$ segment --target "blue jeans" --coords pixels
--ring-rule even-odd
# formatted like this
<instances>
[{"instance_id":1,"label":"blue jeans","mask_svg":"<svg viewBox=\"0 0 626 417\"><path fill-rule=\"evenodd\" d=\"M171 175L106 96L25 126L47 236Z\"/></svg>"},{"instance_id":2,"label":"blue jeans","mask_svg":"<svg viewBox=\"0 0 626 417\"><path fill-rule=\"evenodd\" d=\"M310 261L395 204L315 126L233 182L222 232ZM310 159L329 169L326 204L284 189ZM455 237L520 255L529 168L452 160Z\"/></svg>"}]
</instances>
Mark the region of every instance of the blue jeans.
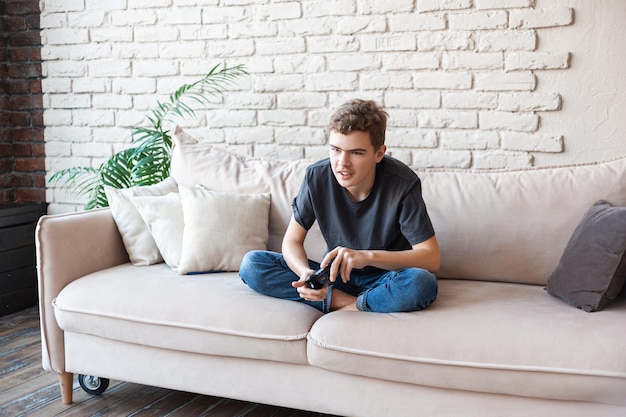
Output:
<instances>
[{"instance_id":1,"label":"blue jeans","mask_svg":"<svg viewBox=\"0 0 626 417\"><path fill-rule=\"evenodd\" d=\"M338 278L332 287L351 295L357 297L356 306L360 311L385 312L392 312L415 311L423 309L436 300L438 287L435 275L428 271L420 268L408 268L396 271L388 271L364 272L360 270L352 270L349 283L344 283ZM330 310L330 295L333 291L329 288L329 297L323 301L309 301L302 299L296 289L290 284L300 278L288 267L281 253L267 251L251 251L244 256L240 268L239 274L241 278L250 288L259 293L273 297L302 302L312 306L325 313ZM309 260L310 267L315 270L319 268L319 263Z\"/></svg>"}]
</instances>

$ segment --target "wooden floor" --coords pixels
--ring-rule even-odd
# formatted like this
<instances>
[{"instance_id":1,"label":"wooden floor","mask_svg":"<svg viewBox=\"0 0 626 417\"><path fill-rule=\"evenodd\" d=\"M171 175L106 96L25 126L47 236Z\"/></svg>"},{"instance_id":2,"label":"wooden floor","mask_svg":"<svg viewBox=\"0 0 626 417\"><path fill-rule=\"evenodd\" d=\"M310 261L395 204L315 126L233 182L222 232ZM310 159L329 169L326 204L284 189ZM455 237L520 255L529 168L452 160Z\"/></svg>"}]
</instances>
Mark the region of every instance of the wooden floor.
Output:
<instances>
[{"instance_id":1,"label":"wooden floor","mask_svg":"<svg viewBox=\"0 0 626 417\"><path fill-rule=\"evenodd\" d=\"M75 377L74 387L73 404L67 405L62 403L56 374L45 372L41 366L41 352L38 310L34 307L6 316L0 317L0 416L14 417L21 416L75 416L79 417L94 416L152 416L271 417L322 417L322 414L257 404L235 400L188 393L124 382L112 381L106 392L98 396L92 396L82 391Z\"/></svg>"}]
</instances>

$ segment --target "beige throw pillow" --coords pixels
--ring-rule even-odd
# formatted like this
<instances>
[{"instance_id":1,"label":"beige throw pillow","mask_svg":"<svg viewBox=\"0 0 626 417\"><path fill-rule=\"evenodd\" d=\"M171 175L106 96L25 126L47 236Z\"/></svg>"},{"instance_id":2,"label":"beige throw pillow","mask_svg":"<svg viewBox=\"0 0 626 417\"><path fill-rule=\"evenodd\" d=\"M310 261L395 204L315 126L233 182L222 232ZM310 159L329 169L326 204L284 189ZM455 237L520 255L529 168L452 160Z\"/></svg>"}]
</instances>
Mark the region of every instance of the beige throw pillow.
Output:
<instances>
[{"instance_id":1,"label":"beige throw pillow","mask_svg":"<svg viewBox=\"0 0 626 417\"><path fill-rule=\"evenodd\" d=\"M180 193L185 226L183 234L181 256L177 272L181 274L198 273L214 271L238 271L243 255L252 250L265 250L267 246L270 203L270 194L240 194L217 192L198 186L193 187L180 185Z\"/></svg>"},{"instance_id":2,"label":"beige throw pillow","mask_svg":"<svg viewBox=\"0 0 626 417\"><path fill-rule=\"evenodd\" d=\"M143 266L162 262L163 259L150 231L138 211L133 201L136 196L158 196L177 191L177 184L171 177L159 183L151 186L134 187L123 189L118 189L105 186L105 190L113 218L117 226L130 259L134 265Z\"/></svg>"},{"instance_id":3,"label":"beige throw pillow","mask_svg":"<svg viewBox=\"0 0 626 417\"><path fill-rule=\"evenodd\" d=\"M134 202L141 216L149 229L156 244L166 264L176 271L180 262L184 224L183 212L179 193L170 193L164 196L151 196L135 197Z\"/></svg>"}]
</instances>

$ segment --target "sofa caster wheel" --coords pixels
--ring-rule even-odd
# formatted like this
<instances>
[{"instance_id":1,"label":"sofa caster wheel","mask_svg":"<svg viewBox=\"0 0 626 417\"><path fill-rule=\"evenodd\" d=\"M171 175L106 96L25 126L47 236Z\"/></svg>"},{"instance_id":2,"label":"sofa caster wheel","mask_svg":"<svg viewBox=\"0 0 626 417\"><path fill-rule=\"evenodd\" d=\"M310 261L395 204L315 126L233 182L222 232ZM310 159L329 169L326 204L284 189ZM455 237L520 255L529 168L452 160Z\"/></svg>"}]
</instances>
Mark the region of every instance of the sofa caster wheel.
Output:
<instances>
[{"instance_id":1,"label":"sofa caster wheel","mask_svg":"<svg viewBox=\"0 0 626 417\"><path fill-rule=\"evenodd\" d=\"M109 379L88 375L78 374L78 381L82 389L89 394L94 395L99 395L103 393L107 389L109 385Z\"/></svg>"}]
</instances>

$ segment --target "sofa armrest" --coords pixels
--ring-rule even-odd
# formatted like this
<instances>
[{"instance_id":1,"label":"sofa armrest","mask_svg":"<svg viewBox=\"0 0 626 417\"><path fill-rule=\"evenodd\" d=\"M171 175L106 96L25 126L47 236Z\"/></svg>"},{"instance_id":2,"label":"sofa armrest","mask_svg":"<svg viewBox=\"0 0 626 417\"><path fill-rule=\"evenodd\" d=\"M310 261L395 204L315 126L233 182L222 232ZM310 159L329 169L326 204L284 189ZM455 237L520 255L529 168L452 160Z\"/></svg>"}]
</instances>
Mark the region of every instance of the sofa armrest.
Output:
<instances>
[{"instance_id":1,"label":"sofa armrest","mask_svg":"<svg viewBox=\"0 0 626 417\"><path fill-rule=\"evenodd\" d=\"M52 303L62 289L71 282L87 274L128 262L128 256L109 208L82 212L57 215L46 215L41 217L36 227L35 236L41 331L42 347L42 360L44 369L62 373L65 369L63 333L57 324Z\"/></svg>"}]
</instances>

